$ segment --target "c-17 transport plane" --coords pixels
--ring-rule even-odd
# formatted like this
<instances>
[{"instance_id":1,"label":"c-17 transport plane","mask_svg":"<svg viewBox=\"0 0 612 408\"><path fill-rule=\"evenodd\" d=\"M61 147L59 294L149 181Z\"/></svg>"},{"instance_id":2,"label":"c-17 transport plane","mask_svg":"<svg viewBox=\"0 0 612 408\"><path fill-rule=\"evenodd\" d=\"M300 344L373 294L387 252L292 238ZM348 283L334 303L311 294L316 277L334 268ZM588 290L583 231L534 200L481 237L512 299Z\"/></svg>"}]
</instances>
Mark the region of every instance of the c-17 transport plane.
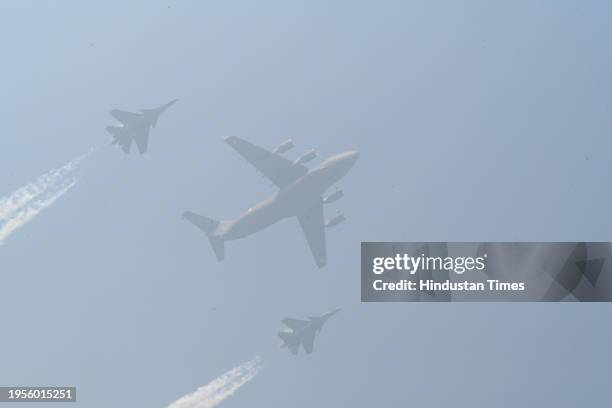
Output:
<instances>
[{"instance_id":1,"label":"c-17 transport plane","mask_svg":"<svg viewBox=\"0 0 612 408\"><path fill-rule=\"evenodd\" d=\"M306 320L287 318L283 319L282 323L288 328L278 333L283 342L282 347L287 347L295 356L298 352L301 344L307 354L311 354L313 350L315 334L321 330L325 322L332 316L337 313L341 309L337 309L318 317L310 317Z\"/></svg>"},{"instance_id":2,"label":"c-17 transport plane","mask_svg":"<svg viewBox=\"0 0 612 408\"><path fill-rule=\"evenodd\" d=\"M346 175L359 157L358 151L350 151L330 157L310 170L304 164L317 156L313 151L309 151L293 162L279 154L292 148L294 143L290 140L284 142L272 152L256 146L237 137L230 137L224 140L256 168L260 172L280 189L274 196L249 209L239 218L229 221L219 221L188 211L183 213L184 217L206 233L218 260L224 260L224 242L243 238L259 231L285 218L297 217L318 267L322 267L327 263L325 228L335 226L344 220L344 215L338 215L328 222L324 221L323 205L335 202L343 196L340 190L324 198L325 191Z\"/></svg>"},{"instance_id":3,"label":"c-17 transport plane","mask_svg":"<svg viewBox=\"0 0 612 408\"><path fill-rule=\"evenodd\" d=\"M128 155L133 139L141 155L147 151L149 134L151 127L155 127L160 115L177 101L176 99L158 107L150 109L141 109L140 112L131 112L115 109L108 113L120 122L120 125L110 126L106 127L107 131L113 136L112 145L119 144L123 150Z\"/></svg>"}]
</instances>

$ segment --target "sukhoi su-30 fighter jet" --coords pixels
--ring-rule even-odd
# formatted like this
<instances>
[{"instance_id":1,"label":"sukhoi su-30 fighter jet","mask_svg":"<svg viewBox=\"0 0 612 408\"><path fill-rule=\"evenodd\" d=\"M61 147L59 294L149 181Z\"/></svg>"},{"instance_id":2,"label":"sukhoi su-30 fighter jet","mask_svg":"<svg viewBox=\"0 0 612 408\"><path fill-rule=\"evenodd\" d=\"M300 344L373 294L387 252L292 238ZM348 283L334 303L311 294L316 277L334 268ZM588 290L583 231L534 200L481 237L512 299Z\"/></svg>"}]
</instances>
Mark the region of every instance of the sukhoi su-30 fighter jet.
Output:
<instances>
[{"instance_id":1,"label":"sukhoi su-30 fighter jet","mask_svg":"<svg viewBox=\"0 0 612 408\"><path fill-rule=\"evenodd\" d=\"M322 328L325 322L341 309L336 309L319 317L310 317L306 320L287 318L283 319L282 323L288 328L277 333L283 342L282 347L287 347L295 356L298 352L301 344L307 354L311 354L313 350L315 336Z\"/></svg>"},{"instance_id":2,"label":"sukhoi su-30 fighter jet","mask_svg":"<svg viewBox=\"0 0 612 408\"><path fill-rule=\"evenodd\" d=\"M141 109L140 112L131 112L114 109L109 113L120 122L120 124L106 127L107 131L113 136L112 144L121 146L124 153L128 154L133 140L134 141L141 155L147 151L149 134L151 127L155 127L160 115L177 101L176 99L159 107L150 109Z\"/></svg>"},{"instance_id":3,"label":"sukhoi su-30 fighter jet","mask_svg":"<svg viewBox=\"0 0 612 408\"><path fill-rule=\"evenodd\" d=\"M323 267L327 261L325 228L335 226L345 219L341 214L326 222L324 218L323 206L336 201L342 197L342 192L338 190L326 197L322 197L328 189L345 176L355 163L360 155L357 151L350 151L332 156L310 170L304 164L317 156L312 149L293 161L280 155L294 146L290 139L271 151L258 147L237 137L230 137L224 140L256 168L261 173L279 188L278 192L272 197L249 209L239 218L229 221L219 221L188 211L183 213L184 217L206 233L218 260L224 260L224 242L240 239L255 233L285 218L297 217L302 230L318 267Z\"/></svg>"}]
</instances>

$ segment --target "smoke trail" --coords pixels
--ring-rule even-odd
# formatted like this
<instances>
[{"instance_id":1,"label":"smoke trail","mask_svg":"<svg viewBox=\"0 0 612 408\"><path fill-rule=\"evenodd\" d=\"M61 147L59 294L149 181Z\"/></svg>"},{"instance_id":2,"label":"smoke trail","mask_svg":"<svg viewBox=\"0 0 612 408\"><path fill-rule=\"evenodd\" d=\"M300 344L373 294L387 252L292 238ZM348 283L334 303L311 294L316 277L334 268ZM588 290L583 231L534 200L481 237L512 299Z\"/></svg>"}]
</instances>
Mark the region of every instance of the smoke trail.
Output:
<instances>
[{"instance_id":1,"label":"smoke trail","mask_svg":"<svg viewBox=\"0 0 612 408\"><path fill-rule=\"evenodd\" d=\"M30 203L28 205L12 215L0 228L0 244L14 232L29 222L41 212L53 204L58 199L75 185L76 185L77 180L72 180L59 190L53 193L51 193L40 199Z\"/></svg>"},{"instance_id":2,"label":"smoke trail","mask_svg":"<svg viewBox=\"0 0 612 408\"><path fill-rule=\"evenodd\" d=\"M254 359L244 363L220 376L208 384L199 388L195 391L181 398L167 407L169 408L210 408L218 406L220 403L235 393L240 388L255 377L261 368L261 358L257 357Z\"/></svg>"},{"instance_id":3,"label":"smoke trail","mask_svg":"<svg viewBox=\"0 0 612 408\"><path fill-rule=\"evenodd\" d=\"M32 182L16 190L8 196L0 199L0 244L13 233L33 219L42 211L50 206L58 199L73 187L77 183L77 179L72 176L79 165L90 153L89 152L72 160L60 168L54 169L44 174Z\"/></svg>"},{"instance_id":4,"label":"smoke trail","mask_svg":"<svg viewBox=\"0 0 612 408\"><path fill-rule=\"evenodd\" d=\"M73 172L78 166L90 153L87 153L72 160L60 168L54 169L44 174L35 180L20 188L15 191L7 197L0 198L0 221L5 220L10 217L13 213L26 205L31 201L35 199L48 190L52 186L64 179L67 175Z\"/></svg>"}]
</instances>

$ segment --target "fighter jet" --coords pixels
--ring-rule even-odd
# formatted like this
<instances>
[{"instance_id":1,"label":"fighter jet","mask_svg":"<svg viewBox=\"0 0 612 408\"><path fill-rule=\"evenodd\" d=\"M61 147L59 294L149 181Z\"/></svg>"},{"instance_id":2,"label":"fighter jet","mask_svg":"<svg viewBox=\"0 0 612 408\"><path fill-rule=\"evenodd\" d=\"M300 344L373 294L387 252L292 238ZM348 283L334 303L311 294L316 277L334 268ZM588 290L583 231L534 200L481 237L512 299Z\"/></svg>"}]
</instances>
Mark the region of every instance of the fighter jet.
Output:
<instances>
[{"instance_id":1,"label":"fighter jet","mask_svg":"<svg viewBox=\"0 0 612 408\"><path fill-rule=\"evenodd\" d=\"M147 150L150 127L155 127L160 115L178 100L175 99L159 107L150 109L141 109L138 113L124 111L116 109L108 112L121 123L119 125L107 126L106 130L113 136L112 145L120 145L124 152L128 154L133 140L135 142L140 154L144 154Z\"/></svg>"},{"instance_id":2,"label":"fighter jet","mask_svg":"<svg viewBox=\"0 0 612 408\"><path fill-rule=\"evenodd\" d=\"M282 347L287 347L295 356L298 352L301 344L307 354L311 354L313 350L315 334L321 330L325 322L341 309L336 309L319 317L310 317L306 320L287 318L283 319L282 322L288 328L278 333L283 342Z\"/></svg>"},{"instance_id":3,"label":"fighter jet","mask_svg":"<svg viewBox=\"0 0 612 408\"><path fill-rule=\"evenodd\" d=\"M266 150L236 137L230 137L224 140L256 168L261 173L279 188L278 192L272 197L249 209L239 218L229 221L219 221L188 211L182 213L185 218L206 233L218 260L224 260L224 242L243 238L259 231L285 218L297 217L302 230L318 267L323 267L327 261L325 234L325 228L335 226L344 220L344 215L339 215L328 221L324 221L323 205L334 202L342 197L342 193L337 191L327 197L323 197L325 191L345 176L355 163L360 155L357 151L350 151L330 157L312 169L308 169L304 164L313 159L316 153L309 151L293 162L276 152L284 152L293 146L291 140L286 141L273 151Z\"/></svg>"}]
</instances>

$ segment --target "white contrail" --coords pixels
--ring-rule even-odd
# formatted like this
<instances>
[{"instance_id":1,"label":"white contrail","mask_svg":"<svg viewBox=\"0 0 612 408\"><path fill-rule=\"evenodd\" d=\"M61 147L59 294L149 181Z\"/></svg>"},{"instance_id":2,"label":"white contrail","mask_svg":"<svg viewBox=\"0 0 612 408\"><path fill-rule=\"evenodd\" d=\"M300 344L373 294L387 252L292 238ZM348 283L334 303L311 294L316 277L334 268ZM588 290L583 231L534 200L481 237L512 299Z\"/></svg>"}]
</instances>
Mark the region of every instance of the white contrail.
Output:
<instances>
[{"instance_id":1,"label":"white contrail","mask_svg":"<svg viewBox=\"0 0 612 408\"><path fill-rule=\"evenodd\" d=\"M60 168L54 169L44 174L33 181L15 191L7 197L0 198L0 221L5 220L11 216L16 211L20 209L47 191L51 187L62 181L68 175L74 171L77 167L90 153L87 153L72 160Z\"/></svg>"},{"instance_id":2,"label":"white contrail","mask_svg":"<svg viewBox=\"0 0 612 408\"><path fill-rule=\"evenodd\" d=\"M255 377L261 368L261 357L256 357L255 359L241 364L212 381L208 384L201 387L192 393L186 395L168 406L168 408L210 408L218 406L221 402L235 393L240 388Z\"/></svg>"},{"instance_id":3,"label":"white contrail","mask_svg":"<svg viewBox=\"0 0 612 408\"><path fill-rule=\"evenodd\" d=\"M77 184L77 180L72 180L63 187L55 192L46 194L44 197L29 203L24 207L16 212L0 226L0 244L14 232L29 222L41 212L50 206L64 194Z\"/></svg>"},{"instance_id":4,"label":"white contrail","mask_svg":"<svg viewBox=\"0 0 612 408\"><path fill-rule=\"evenodd\" d=\"M30 221L45 209L51 205L60 197L72 188L76 184L77 180L73 175L78 166L89 154L89 152L70 161L62 167L52 170L44 174L32 182L16 190L10 195L0 199L0 244L14 232Z\"/></svg>"}]
</instances>

